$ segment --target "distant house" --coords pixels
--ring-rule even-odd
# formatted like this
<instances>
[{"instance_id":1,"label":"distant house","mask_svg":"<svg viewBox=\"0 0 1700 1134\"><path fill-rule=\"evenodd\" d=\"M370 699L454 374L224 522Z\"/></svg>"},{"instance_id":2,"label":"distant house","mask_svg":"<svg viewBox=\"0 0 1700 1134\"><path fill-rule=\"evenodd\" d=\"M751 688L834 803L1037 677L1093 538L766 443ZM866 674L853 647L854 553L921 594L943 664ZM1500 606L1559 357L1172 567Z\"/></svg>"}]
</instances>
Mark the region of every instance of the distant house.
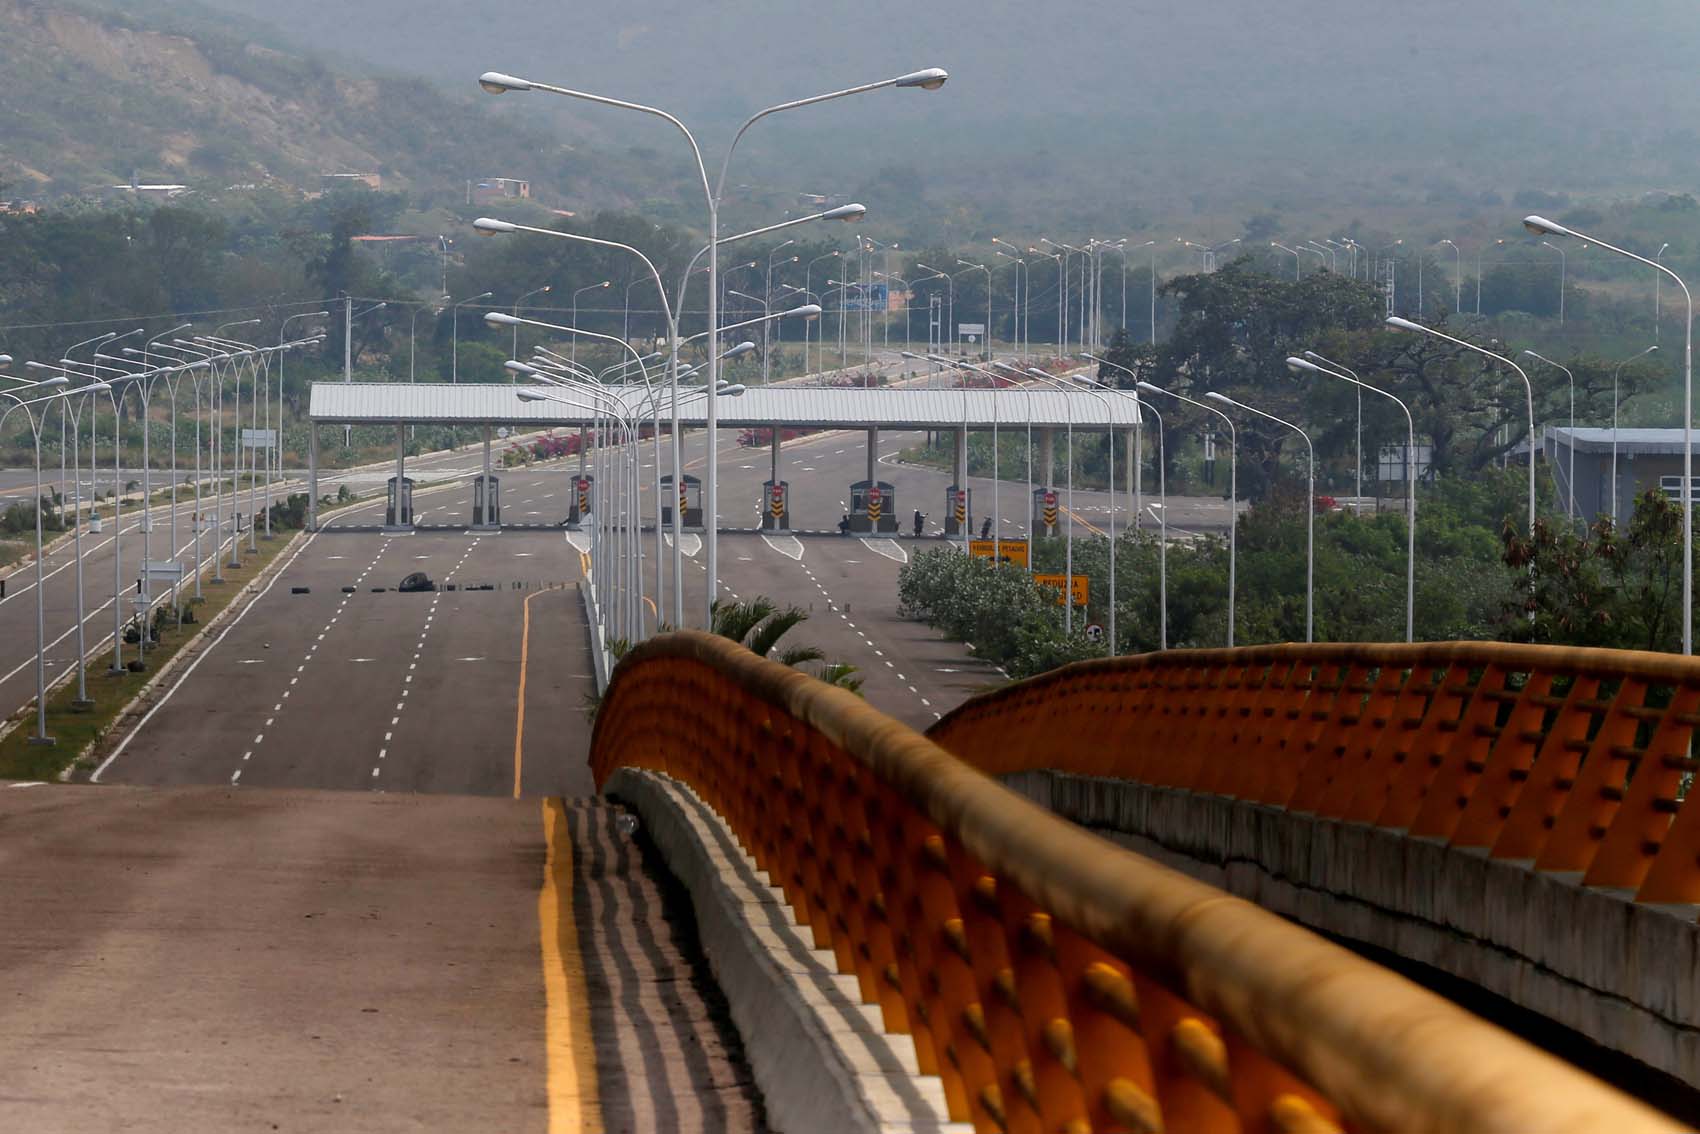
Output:
<instances>
[{"instance_id":1,"label":"distant house","mask_svg":"<svg viewBox=\"0 0 1700 1134\"><path fill-rule=\"evenodd\" d=\"M381 175L377 173L346 173L325 173L321 175L321 188L327 191L343 187L362 185L373 190L381 189L382 182Z\"/></svg>"},{"instance_id":2,"label":"distant house","mask_svg":"<svg viewBox=\"0 0 1700 1134\"><path fill-rule=\"evenodd\" d=\"M8 201L0 200L0 214L23 215L35 215L39 210L38 204L32 200L14 200Z\"/></svg>"},{"instance_id":3,"label":"distant house","mask_svg":"<svg viewBox=\"0 0 1700 1134\"><path fill-rule=\"evenodd\" d=\"M134 180L128 184L107 187L110 192L130 194L140 198L155 199L171 199L189 191L188 185L157 183L158 184L142 183Z\"/></svg>"},{"instance_id":4,"label":"distant house","mask_svg":"<svg viewBox=\"0 0 1700 1134\"><path fill-rule=\"evenodd\" d=\"M529 180L501 177L490 177L469 184L469 192L468 203L488 203L506 200L529 200L532 195Z\"/></svg>"}]
</instances>

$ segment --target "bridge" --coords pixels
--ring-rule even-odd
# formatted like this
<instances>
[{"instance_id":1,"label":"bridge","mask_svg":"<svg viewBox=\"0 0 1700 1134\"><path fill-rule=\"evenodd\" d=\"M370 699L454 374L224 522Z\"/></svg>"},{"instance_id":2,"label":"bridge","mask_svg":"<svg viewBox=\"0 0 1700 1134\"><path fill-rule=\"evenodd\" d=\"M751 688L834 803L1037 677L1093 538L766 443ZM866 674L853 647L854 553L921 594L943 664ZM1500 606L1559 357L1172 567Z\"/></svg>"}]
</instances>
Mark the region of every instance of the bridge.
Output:
<instances>
[{"instance_id":1,"label":"bridge","mask_svg":"<svg viewBox=\"0 0 1700 1134\"><path fill-rule=\"evenodd\" d=\"M469 527L465 491L481 453L425 454L413 527L385 530L382 499L342 507L293 540L91 751L71 785L0 784L0 907L8 910L0 1025L3 1124L31 1130L280 1129L1210 1131L1677 1129L1694 1118L1696 814L1686 805L1700 673L1679 657L1464 643L1185 651L1081 664L1017 684L892 609L899 561L936 542L723 529L723 587L808 604L807 641L863 668L865 700L696 631L639 644L600 688L579 588L588 563L561 534L570 457L509 469L502 529ZM803 493L829 493L863 466L857 426L783 440L778 450ZM760 461L696 432L683 439L688 468L718 460L731 493L759 499ZM880 467L917 499L939 493L948 474L895 459L909 418L891 418ZM48 579L56 630L71 619L63 548ZM335 475L366 490L389 474L381 468ZM394 582L420 570L438 589L404 594Z\"/></svg>"},{"instance_id":2,"label":"bridge","mask_svg":"<svg viewBox=\"0 0 1700 1134\"><path fill-rule=\"evenodd\" d=\"M1672 1130L1678 1124L1297 922L1316 916L1336 939L1349 924L1315 911L1328 903L1439 923L1476 906L1477 947L1566 979L1613 1004L1628 1022L1599 1039L1688 1077L1697 813L1683 803L1700 672L1682 658L1486 645L1243 648L1083 663L968 700L923 736L849 694L710 635L686 631L646 641L623 659L599 709L588 760L604 799L523 804L402 797L68 789L4 793L8 826L55 862L59 888L26 886L36 868L14 852L0 878L18 922L6 967L35 990L7 1008L10 1058L38 1129L62 1129L64 1094L90 1079L98 1112L210 1128L247 1098L245 1071L283 1113L334 1116L342 1095L315 1097L315 1042L360 1063L362 1042L416 1054L409 1029L446 1028L430 1045L453 1065L391 1068L336 1129L386 1129L381 1118L519 1129L743 1129L753 1094L724 1091L739 1045L775 1130ZM656 992L680 964L651 923L663 900L620 834L637 825L681 883L736 1039L700 1004ZM1092 834L1109 813L1173 857L1249 867L1311 896L1283 916ZM302 1002L248 996L286 984L346 988L348 1020L318 1022ZM150 1058L182 1075L177 1050L209 1055L201 1085L149 1080L134 1063L147 1034L170 1037ZM281 934L279 874L322 890L315 914ZM991 779L1044 769L1073 823ZM204 900L215 900L222 955L196 951L193 973L175 972L169 952L213 929ZM131 827L154 831L156 861L134 874L113 861ZM184 994L171 1016L133 1019L139 980ZM98 923L135 905L152 912L144 940L119 940ZM296 875L328 828L343 879ZM101 1016L117 1070L76 1041ZM30 951L85 936L68 969ZM393 921L381 951L362 943L360 920ZM155 891L189 861L200 890ZM18 1064L19 1044L44 1044L54 1057ZM1557 1019L1583 996L1530 1003Z\"/></svg>"}]
</instances>

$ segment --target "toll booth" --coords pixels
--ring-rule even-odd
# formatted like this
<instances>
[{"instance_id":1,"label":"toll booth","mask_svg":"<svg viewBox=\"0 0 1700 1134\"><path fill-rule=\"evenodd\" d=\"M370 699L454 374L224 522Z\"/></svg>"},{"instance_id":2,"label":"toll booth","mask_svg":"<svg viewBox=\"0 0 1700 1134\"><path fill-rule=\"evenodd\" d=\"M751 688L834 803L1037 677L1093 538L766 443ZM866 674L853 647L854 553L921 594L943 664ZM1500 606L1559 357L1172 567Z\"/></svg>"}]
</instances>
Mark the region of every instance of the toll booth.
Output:
<instances>
[{"instance_id":1,"label":"toll booth","mask_svg":"<svg viewBox=\"0 0 1700 1134\"><path fill-rule=\"evenodd\" d=\"M763 486L761 527L766 530L788 531L790 527L789 518L789 484L784 481L777 482L767 481Z\"/></svg>"},{"instance_id":2,"label":"toll booth","mask_svg":"<svg viewBox=\"0 0 1700 1134\"><path fill-rule=\"evenodd\" d=\"M566 524L572 530L577 530L582 518L593 512L594 476L587 473L582 475L576 475L572 478L569 508Z\"/></svg>"},{"instance_id":3,"label":"toll booth","mask_svg":"<svg viewBox=\"0 0 1700 1134\"><path fill-rule=\"evenodd\" d=\"M494 475L479 474L473 480L473 491L472 527L493 528L500 526L500 478Z\"/></svg>"},{"instance_id":4,"label":"toll booth","mask_svg":"<svg viewBox=\"0 0 1700 1134\"><path fill-rule=\"evenodd\" d=\"M849 522L852 532L895 534L899 529L898 505L893 487L889 482L854 482L851 487Z\"/></svg>"},{"instance_id":5,"label":"toll booth","mask_svg":"<svg viewBox=\"0 0 1700 1134\"><path fill-rule=\"evenodd\" d=\"M674 478L669 474L661 478L663 499L662 522L664 528L671 529L675 504L681 511L680 525L683 530L702 531L704 519L700 478L689 474L683 475L677 492L673 490Z\"/></svg>"},{"instance_id":6,"label":"toll booth","mask_svg":"<svg viewBox=\"0 0 1700 1134\"><path fill-rule=\"evenodd\" d=\"M387 501L384 526L392 528L411 528L414 524L414 512L412 500L414 484L413 478L402 478L390 477L387 483Z\"/></svg>"},{"instance_id":7,"label":"toll booth","mask_svg":"<svg viewBox=\"0 0 1700 1134\"><path fill-rule=\"evenodd\" d=\"M973 519L971 496L972 490L952 485L947 488L946 512L944 528L946 536L959 536L963 531L965 526L971 528Z\"/></svg>"},{"instance_id":8,"label":"toll booth","mask_svg":"<svg viewBox=\"0 0 1700 1134\"><path fill-rule=\"evenodd\" d=\"M1058 536L1060 521L1060 496L1054 488L1036 488L1033 494L1033 513L1035 534L1050 537Z\"/></svg>"}]
</instances>

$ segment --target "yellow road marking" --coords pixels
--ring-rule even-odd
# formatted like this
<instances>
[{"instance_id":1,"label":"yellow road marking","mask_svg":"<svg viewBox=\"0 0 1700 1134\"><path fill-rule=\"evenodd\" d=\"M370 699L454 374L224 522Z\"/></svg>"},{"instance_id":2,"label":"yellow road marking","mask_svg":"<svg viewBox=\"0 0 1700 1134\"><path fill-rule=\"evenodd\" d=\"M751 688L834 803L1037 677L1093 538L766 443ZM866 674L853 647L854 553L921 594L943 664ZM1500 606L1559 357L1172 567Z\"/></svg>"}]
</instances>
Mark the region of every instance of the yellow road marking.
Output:
<instances>
[{"instance_id":1,"label":"yellow road marking","mask_svg":"<svg viewBox=\"0 0 1700 1134\"><path fill-rule=\"evenodd\" d=\"M1060 509L1065 515L1070 517L1094 534L1102 536L1108 535L1105 531L1092 523L1079 514L1065 506Z\"/></svg>"},{"instance_id":2,"label":"yellow road marking","mask_svg":"<svg viewBox=\"0 0 1700 1134\"><path fill-rule=\"evenodd\" d=\"M529 644L530 602L542 591L528 595L521 606L523 612L521 654L517 699L513 763L514 769L513 798L521 798L523 754L523 738L525 718Z\"/></svg>"},{"instance_id":3,"label":"yellow road marking","mask_svg":"<svg viewBox=\"0 0 1700 1134\"><path fill-rule=\"evenodd\" d=\"M583 968L571 903L573 867L572 846L563 802L559 799L545 799L542 810L547 850L543 882L539 897L540 941L545 994L546 1087L549 1134L599 1134L603 1132Z\"/></svg>"}]
</instances>

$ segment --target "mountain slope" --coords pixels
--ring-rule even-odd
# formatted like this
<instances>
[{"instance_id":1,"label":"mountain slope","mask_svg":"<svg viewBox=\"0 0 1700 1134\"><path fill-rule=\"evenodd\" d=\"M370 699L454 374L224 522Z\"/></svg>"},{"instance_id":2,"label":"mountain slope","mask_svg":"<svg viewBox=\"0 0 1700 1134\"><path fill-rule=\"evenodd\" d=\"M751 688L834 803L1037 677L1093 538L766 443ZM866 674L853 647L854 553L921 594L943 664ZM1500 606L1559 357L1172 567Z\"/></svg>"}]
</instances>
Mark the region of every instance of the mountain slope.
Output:
<instances>
[{"instance_id":1,"label":"mountain slope","mask_svg":"<svg viewBox=\"0 0 1700 1134\"><path fill-rule=\"evenodd\" d=\"M466 179L498 175L530 179L547 203L627 204L634 196L620 189L675 175L644 158L599 156L595 180L587 177L591 157L523 123L497 121L484 102L450 97L417 78L338 71L317 57L265 45L241 25L201 20L189 32L167 21L143 20L93 7L25 0L0 0L0 165L12 195L67 194L128 182L133 172L145 181L216 185L270 181L315 190L326 172L380 173L386 185L446 201L463 195Z\"/></svg>"}]
</instances>

